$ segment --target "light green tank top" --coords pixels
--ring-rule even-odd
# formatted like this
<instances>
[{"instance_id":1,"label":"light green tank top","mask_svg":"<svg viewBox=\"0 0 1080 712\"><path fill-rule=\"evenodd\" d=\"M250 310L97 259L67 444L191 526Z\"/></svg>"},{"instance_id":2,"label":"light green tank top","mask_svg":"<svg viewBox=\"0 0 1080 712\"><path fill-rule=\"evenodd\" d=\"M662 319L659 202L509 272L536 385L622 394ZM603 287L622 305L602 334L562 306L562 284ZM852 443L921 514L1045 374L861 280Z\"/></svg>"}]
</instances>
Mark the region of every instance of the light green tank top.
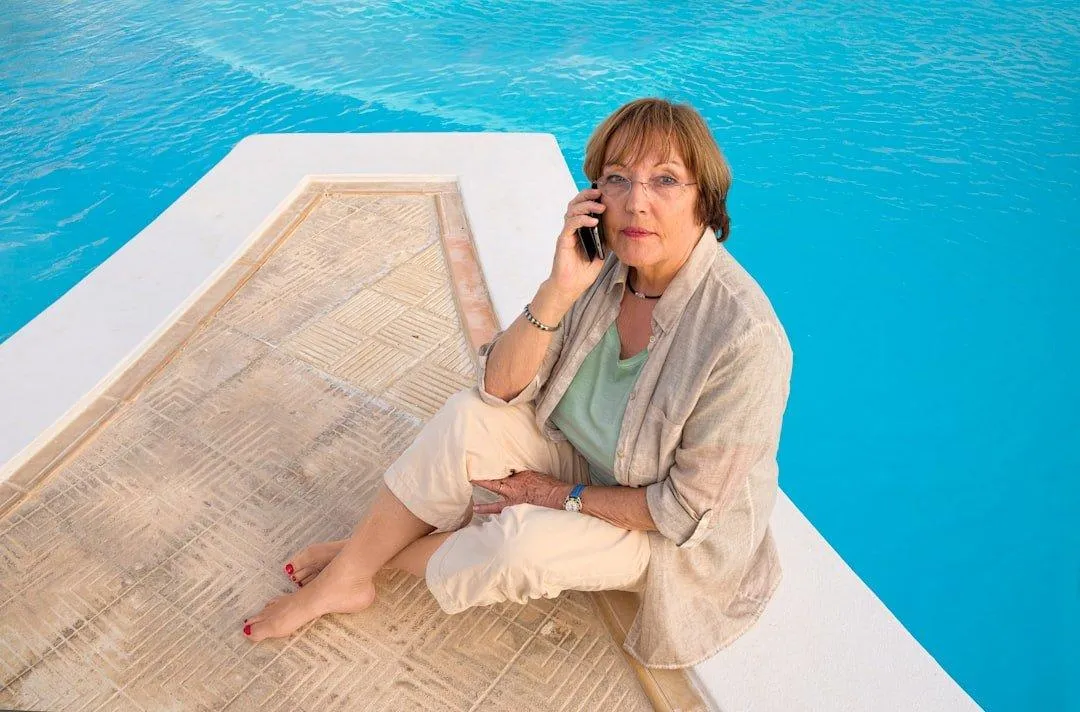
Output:
<instances>
[{"instance_id":1,"label":"light green tank top","mask_svg":"<svg viewBox=\"0 0 1080 712\"><path fill-rule=\"evenodd\" d=\"M616 446L628 399L648 354L647 348L624 360L619 360L620 340L614 321L594 349L587 355L561 400L552 413L551 420L573 445L589 462L592 482L603 485L618 485L613 475Z\"/></svg>"}]
</instances>

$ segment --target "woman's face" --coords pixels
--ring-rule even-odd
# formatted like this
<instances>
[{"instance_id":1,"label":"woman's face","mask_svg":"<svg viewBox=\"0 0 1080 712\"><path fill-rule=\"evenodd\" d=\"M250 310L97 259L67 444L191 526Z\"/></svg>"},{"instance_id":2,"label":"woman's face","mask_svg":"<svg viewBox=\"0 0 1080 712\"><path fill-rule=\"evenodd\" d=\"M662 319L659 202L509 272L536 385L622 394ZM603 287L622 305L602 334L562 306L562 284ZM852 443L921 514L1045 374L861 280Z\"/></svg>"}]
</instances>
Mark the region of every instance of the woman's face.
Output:
<instances>
[{"instance_id":1,"label":"woman's face","mask_svg":"<svg viewBox=\"0 0 1080 712\"><path fill-rule=\"evenodd\" d=\"M606 163L601 178L616 174L637 182L621 197L605 193L601 200L606 206L603 216L606 243L624 264L651 272L674 274L682 265L704 230L704 225L698 223L695 214L698 185L690 185L678 188L665 195L659 195L653 187L640 184L662 176L669 176L680 183L693 181L677 151L665 157L655 150L630 166Z\"/></svg>"}]
</instances>

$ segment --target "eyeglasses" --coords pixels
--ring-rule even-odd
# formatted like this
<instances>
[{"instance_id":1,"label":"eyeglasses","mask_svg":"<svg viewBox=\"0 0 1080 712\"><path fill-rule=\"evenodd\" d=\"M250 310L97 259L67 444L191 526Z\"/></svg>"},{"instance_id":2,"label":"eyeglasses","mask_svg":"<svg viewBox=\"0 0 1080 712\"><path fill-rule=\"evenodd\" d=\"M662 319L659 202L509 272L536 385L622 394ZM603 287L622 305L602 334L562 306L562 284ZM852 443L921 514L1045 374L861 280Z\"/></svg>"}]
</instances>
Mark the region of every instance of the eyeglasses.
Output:
<instances>
[{"instance_id":1,"label":"eyeglasses","mask_svg":"<svg viewBox=\"0 0 1080 712\"><path fill-rule=\"evenodd\" d=\"M610 174L597 181L597 186L605 197L622 198L629 194L634 183L641 183L647 195L651 194L661 199L672 199L678 196L686 186L696 185L696 182L681 183L671 176L665 175L656 176L646 181L635 181L619 174Z\"/></svg>"}]
</instances>

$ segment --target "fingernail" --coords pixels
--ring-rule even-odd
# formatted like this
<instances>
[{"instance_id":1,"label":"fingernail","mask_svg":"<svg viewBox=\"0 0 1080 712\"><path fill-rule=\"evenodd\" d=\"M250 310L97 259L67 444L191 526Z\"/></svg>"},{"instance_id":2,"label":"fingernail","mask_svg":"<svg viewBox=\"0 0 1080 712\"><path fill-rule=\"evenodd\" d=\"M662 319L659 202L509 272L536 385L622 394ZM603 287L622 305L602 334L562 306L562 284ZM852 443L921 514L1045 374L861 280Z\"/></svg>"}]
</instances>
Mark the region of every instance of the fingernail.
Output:
<instances>
[{"instance_id":1,"label":"fingernail","mask_svg":"<svg viewBox=\"0 0 1080 712\"><path fill-rule=\"evenodd\" d=\"M285 570L287 574L291 574L290 575L294 573L294 568L292 564L288 562L285 566Z\"/></svg>"},{"instance_id":2,"label":"fingernail","mask_svg":"<svg viewBox=\"0 0 1080 712\"><path fill-rule=\"evenodd\" d=\"M251 634L251 626L248 624L246 624L243 629L243 631L245 635L250 636Z\"/></svg>"}]
</instances>

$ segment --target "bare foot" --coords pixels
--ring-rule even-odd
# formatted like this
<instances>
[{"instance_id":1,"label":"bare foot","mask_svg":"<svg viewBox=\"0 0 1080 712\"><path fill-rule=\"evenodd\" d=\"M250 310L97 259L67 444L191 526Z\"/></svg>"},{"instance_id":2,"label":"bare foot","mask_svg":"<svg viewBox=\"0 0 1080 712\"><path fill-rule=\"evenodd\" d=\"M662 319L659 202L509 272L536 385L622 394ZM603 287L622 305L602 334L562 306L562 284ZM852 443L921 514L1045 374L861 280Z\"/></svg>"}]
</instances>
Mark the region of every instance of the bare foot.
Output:
<instances>
[{"instance_id":1,"label":"bare foot","mask_svg":"<svg viewBox=\"0 0 1080 712\"><path fill-rule=\"evenodd\" d=\"M294 593L271 599L259 613L246 621L244 632L252 641L257 642L269 638L288 636L308 622L328 613L353 613L362 611L371 605L375 598L375 588L370 579L352 580L342 572L331 569L314 579L311 584Z\"/></svg>"},{"instance_id":2,"label":"bare foot","mask_svg":"<svg viewBox=\"0 0 1080 712\"><path fill-rule=\"evenodd\" d=\"M311 545L294 554L285 565L285 573L298 585L303 586L311 582L330 562L345 545L348 539L319 543Z\"/></svg>"}]
</instances>

